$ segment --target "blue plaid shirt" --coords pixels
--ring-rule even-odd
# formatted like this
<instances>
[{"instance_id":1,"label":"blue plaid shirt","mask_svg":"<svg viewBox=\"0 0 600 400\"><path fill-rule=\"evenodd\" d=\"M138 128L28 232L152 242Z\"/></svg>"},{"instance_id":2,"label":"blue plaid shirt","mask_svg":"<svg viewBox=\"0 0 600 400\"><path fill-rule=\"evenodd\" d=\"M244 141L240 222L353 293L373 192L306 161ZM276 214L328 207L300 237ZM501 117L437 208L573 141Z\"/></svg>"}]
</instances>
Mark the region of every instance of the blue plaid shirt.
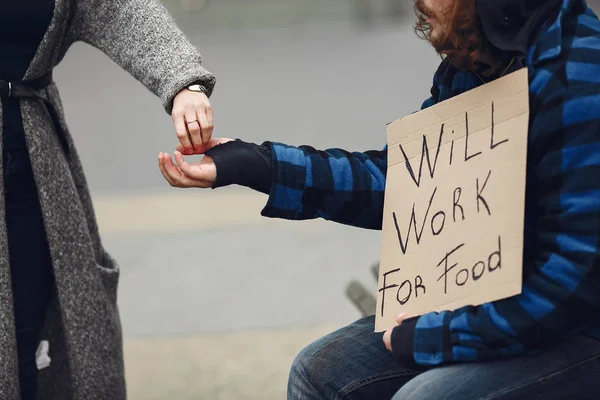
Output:
<instances>
[{"instance_id":1,"label":"blue plaid shirt","mask_svg":"<svg viewBox=\"0 0 600 400\"><path fill-rule=\"evenodd\" d=\"M455 362L492 360L539 350L571 335L591 333L600 326L600 22L583 0L564 0L556 20L546 23L533 42L524 63L529 69L530 95L530 111L523 288L521 295L475 307L464 307L451 312L431 313L406 321L392 332L394 357L407 365L431 366ZM309 146L293 147L278 143L270 143L273 160L273 183L268 202L262 213L266 216L298 220L320 218L369 229L381 229L387 164L387 150L355 153L337 149L318 151ZM422 104L425 108L478 86L482 82L475 74L458 70L443 62L435 75L431 97Z\"/></svg>"}]
</instances>

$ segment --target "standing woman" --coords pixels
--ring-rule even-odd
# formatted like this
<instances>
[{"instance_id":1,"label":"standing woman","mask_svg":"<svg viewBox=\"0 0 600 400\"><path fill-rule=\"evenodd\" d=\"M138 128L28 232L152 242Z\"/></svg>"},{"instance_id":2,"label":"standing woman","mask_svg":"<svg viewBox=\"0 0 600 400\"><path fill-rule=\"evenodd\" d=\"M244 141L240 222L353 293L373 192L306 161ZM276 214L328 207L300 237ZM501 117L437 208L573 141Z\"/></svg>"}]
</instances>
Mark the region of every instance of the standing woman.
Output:
<instances>
[{"instance_id":1,"label":"standing woman","mask_svg":"<svg viewBox=\"0 0 600 400\"><path fill-rule=\"evenodd\" d=\"M214 86L214 76L202 67L200 55L178 28L158 0L6 0L0 2L0 78L2 169L0 189L0 365L0 398L4 400L60 399L119 400L126 398L120 321L116 301L119 269L102 245L82 167L64 119L58 91L52 79L52 71L75 41L83 41L101 50L158 96L167 112L172 114L179 141L191 153L212 135L212 113L208 99ZM51 365L37 372L35 353L40 340L48 340Z\"/></svg>"}]
</instances>

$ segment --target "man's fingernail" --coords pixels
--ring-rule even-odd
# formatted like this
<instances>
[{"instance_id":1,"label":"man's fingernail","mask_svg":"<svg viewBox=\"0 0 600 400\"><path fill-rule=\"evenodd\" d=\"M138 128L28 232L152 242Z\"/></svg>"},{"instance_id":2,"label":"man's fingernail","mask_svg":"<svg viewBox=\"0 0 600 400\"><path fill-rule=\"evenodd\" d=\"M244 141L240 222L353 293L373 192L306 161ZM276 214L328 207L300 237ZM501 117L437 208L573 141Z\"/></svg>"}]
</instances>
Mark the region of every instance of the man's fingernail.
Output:
<instances>
[{"instance_id":1,"label":"man's fingernail","mask_svg":"<svg viewBox=\"0 0 600 400\"><path fill-rule=\"evenodd\" d=\"M396 317L397 320L405 319L403 318L406 317L407 313L399 313Z\"/></svg>"}]
</instances>

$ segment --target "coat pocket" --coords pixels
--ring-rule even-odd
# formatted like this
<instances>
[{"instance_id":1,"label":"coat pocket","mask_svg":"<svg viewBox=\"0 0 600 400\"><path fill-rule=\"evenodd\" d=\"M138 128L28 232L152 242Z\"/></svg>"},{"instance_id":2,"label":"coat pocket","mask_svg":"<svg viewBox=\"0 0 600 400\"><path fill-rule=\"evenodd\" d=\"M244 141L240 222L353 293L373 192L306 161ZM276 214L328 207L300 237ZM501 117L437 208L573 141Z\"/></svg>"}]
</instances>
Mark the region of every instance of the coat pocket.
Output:
<instances>
[{"instance_id":1,"label":"coat pocket","mask_svg":"<svg viewBox=\"0 0 600 400\"><path fill-rule=\"evenodd\" d=\"M113 304L116 304L119 279L120 275L120 267L114 258L107 252L104 249L101 260L96 262L96 268L99 274L106 293Z\"/></svg>"}]
</instances>

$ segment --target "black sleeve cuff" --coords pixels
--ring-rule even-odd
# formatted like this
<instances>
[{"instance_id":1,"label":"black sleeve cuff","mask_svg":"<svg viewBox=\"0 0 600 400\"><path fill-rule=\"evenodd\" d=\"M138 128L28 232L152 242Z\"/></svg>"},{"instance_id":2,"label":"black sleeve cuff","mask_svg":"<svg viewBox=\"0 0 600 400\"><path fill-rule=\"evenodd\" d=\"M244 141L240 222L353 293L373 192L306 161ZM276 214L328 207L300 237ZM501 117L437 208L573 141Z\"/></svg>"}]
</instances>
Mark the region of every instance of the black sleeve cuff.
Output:
<instances>
[{"instance_id":1,"label":"black sleeve cuff","mask_svg":"<svg viewBox=\"0 0 600 400\"><path fill-rule=\"evenodd\" d=\"M403 366L410 369L422 369L423 367L416 364L414 357L414 331L419 317L408 319L402 322L403 323L392 330L391 341L393 358Z\"/></svg>"},{"instance_id":2,"label":"black sleeve cuff","mask_svg":"<svg viewBox=\"0 0 600 400\"><path fill-rule=\"evenodd\" d=\"M212 158L215 164L217 172L217 177L212 187L213 189L233 184L237 184L251 188L266 194L269 194L271 187L271 152L270 147L246 142L236 139L236 140L216 146L204 153Z\"/></svg>"}]
</instances>

